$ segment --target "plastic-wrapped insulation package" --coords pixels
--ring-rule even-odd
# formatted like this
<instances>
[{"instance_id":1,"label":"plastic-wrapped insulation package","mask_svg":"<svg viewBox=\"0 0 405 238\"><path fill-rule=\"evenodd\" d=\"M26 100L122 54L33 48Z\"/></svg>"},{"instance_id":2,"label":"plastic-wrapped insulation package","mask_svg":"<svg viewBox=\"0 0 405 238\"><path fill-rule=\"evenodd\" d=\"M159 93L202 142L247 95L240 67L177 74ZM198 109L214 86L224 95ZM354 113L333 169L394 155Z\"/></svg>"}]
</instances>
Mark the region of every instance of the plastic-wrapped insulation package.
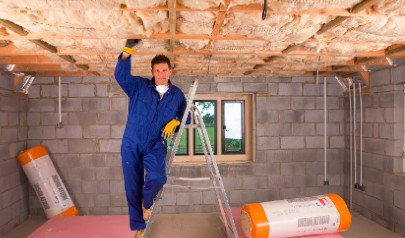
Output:
<instances>
[{"instance_id":1,"label":"plastic-wrapped insulation package","mask_svg":"<svg viewBox=\"0 0 405 238\"><path fill-rule=\"evenodd\" d=\"M335 233L347 230L350 226L351 222L351 215L344 200L338 194L326 194L317 196L273 201L253 204L247 204L242 208L241 215L242 230L247 237L257 238L276 237L292 237L308 235L312 235L330 233Z\"/></svg>"},{"instance_id":2,"label":"plastic-wrapped insulation package","mask_svg":"<svg viewBox=\"0 0 405 238\"><path fill-rule=\"evenodd\" d=\"M67 190L54 166L48 153L44 146L36 146L20 153L17 157L23 169L35 191L48 219L57 216L73 216L78 215L78 211L67 191Z\"/></svg>"}]
</instances>

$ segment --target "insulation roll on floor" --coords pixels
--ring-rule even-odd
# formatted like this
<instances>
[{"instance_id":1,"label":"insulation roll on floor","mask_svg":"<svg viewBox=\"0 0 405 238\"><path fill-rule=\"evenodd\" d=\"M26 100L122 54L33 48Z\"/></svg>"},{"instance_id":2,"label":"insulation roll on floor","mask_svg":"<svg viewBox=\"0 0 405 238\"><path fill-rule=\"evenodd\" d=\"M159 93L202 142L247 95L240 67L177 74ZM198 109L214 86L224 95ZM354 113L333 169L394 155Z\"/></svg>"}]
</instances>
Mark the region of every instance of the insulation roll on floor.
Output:
<instances>
[{"instance_id":1,"label":"insulation roll on floor","mask_svg":"<svg viewBox=\"0 0 405 238\"><path fill-rule=\"evenodd\" d=\"M338 194L326 194L317 196L282 200L259 203L245 205L242 209L241 214L241 222L243 233L248 237L256 238L277 237L291 237L341 232L346 230L350 227L351 221L351 215L344 200Z\"/></svg>"},{"instance_id":2,"label":"insulation roll on floor","mask_svg":"<svg viewBox=\"0 0 405 238\"><path fill-rule=\"evenodd\" d=\"M47 151L44 146L37 146L20 153L17 157L19 162L33 187L39 199L47 217L48 218L59 215L60 216L71 216L78 215L78 211L69 195L67 190L55 168Z\"/></svg>"}]
</instances>

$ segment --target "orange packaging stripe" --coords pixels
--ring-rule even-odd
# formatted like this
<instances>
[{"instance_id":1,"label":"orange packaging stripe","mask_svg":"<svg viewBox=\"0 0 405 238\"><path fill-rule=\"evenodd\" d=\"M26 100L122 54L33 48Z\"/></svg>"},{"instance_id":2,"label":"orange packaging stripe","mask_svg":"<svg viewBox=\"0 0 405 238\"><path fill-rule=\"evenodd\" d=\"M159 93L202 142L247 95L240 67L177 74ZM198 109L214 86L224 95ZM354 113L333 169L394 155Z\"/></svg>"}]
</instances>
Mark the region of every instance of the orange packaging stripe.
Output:
<instances>
[{"instance_id":1,"label":"orange packaging stripe","mask_svg":"<svg viewBox=\"0 0 405 238\"><path fill-rule=\"evenodd\" d=\"M338 228L338 232L344 231L348 229L349 229L351 222L351 215L349 210L345 202L339 195L335 194L328 194L325 196L329 197L334 204L336 208L339 213L340 217L340 223Z\"/></svg>"},{"instance_id":2,"label":"orange packaging stripe","mask_svg":"<svg viewBox=\"0 0 405 238\"><path fill-rule=\"evenodd\" d=\"M45 147L43 146L36 146L20 153L17 157L21 165L22 166L23 166L29 163L34 160L42 157L49 154L47 152Z\"/></svg>"},{"instance_id":3,"label":"orange packaging stripe","mask_svg":"<svg viewBox=\"0 0 405 238\"><path fill-rule=\"evenodd\" d=\"M252 222L252 232L251 237L254 238L267 238L269 235L270 229L268 220L265 212L261 204L257 203L253 204L249 204L245 205L242 209L243 210L247 213L248 213Z\"/></svg>"},{"instance_id":4,"label":"orange packaging stripe","mask_svg":"<svg viewBox=\"0 0 405 238\"><path fill-rule=\"evenodd\" d=\"M76 207L74 206L69 207L67 210L66 210L58 214L58 216L75 216L79 214L79 213Z\"/></svg>"}]
</instances>

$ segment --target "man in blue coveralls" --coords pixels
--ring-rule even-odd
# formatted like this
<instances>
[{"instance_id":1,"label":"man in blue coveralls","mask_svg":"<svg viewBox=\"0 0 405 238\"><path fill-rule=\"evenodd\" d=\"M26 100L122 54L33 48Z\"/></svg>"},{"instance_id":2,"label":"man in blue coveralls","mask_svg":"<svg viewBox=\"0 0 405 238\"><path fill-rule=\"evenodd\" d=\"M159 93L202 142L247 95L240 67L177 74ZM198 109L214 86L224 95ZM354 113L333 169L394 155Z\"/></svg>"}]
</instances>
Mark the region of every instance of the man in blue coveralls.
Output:
<instances>
[{"instance_id":1,"label":"man in blue coveralls","mask_svg":"<svg viewBox=\"0 0 405 238\"><path fill-rule=\"evenodd\" d=\"M179 124L186 108L186 102L185 97L182 91L171 83L169 79L172 73L170 61L165 55L158 55L153 58L151 62L151 72L153 76L151 80L137 76L131 76L131 62L130 58L134 50L133 47L141 41L137 39L128 39L122 53L119 57L115 70L115 77L118 83L129 98L129 108L127 122L122 141L121 152L126 195L129 210L130 222L130 228L135 231L135 237L143 237L143 232L146 226L145 221L149 220L153 200L166 181L165 167L167 147L167 140ZM144 171L146 171L146 175L144 179Z\"/></svg>"}]
</instances>

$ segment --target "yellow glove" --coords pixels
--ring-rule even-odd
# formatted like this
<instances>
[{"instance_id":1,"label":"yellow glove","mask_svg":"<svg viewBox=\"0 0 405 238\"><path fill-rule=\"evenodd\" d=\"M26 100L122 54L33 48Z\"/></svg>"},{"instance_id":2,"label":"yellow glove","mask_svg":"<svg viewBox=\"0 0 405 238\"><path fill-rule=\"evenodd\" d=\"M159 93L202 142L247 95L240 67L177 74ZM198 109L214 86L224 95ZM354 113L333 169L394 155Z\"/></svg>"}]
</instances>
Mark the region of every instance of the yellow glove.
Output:
<instances>
[{"instance_id":1,"label":"yellow glove","mask_svg":"<svg viewBox=\"0 0 405 238\"><path fill-rule=\"evenodd\" d=\"M162 137L165 139L169 138L172 134L176 126L180 125L180 121L179 121L176 119L172 119L171 121L166 124L164 128L162 133Z\"/></svg>"}]
</instances>

